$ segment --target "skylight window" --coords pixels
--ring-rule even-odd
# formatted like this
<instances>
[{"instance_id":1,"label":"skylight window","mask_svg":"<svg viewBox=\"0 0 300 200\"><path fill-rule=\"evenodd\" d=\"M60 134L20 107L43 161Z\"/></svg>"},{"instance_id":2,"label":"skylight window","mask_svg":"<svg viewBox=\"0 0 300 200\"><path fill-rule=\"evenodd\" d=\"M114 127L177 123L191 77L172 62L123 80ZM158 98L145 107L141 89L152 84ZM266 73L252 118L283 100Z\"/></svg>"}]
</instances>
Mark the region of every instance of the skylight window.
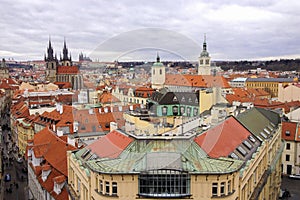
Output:
<instances>
[{"instance_id":1,"label":"skylight window","mask_svg":"<svg viewBox=\"0 0 300 200\"><path fill-rule=\"evenodd\" d=\"M267 135L266 135L262 132L260 132L260 135L264 137L266 139L267 139Z\"/></svg>"},{"instance_id":2,"label":"skylight window","mask_svg":"<svg viewBox=\"0 0 300 200\"><path fill-rule=\"evenodd\" d=\"M264 130L269 136L270 134L269 130L266 129L268 128L264 128Z\"/></svg>"},{"instance_id":3,"label":"skylight window","mask_svg":"<svg viewBox=\"0 0 300 200\"><path fill-rule=\"evenodd\" d=\"M254 137L250 135L249 138L250 141L254 143L256 142L255 138Z\"/></svg>"},{"instance_id":4,"label":"skylight window","mask_svg":"<svg viewBox=\"0 0 300 200\"><path fill-rule=\"evenodd\" d=\"M93 154L89 159L89 160L93 160L97 158L98 156L95 154Z\"/></svg>"},{"instance_id":5,"label":"skylight window","mask_svg":"<svg viewBox=\"0 0 300 200\"><path fill-rule=\"evenodd\" d=\"M235 153L231 153L230 156L230 157L235 159L239 159L239 158Z\"/></svg>"},{"instance_id":6,"label":"skylight window","mask_svg":"<svg viewBox=\"0 0 300 200\"><path fill-rule=\"evenodd\" d=\"M91 150L89 149L87 149L81 156L83 159L88 155Z\"/></svg>"},{"instance_id":7,"label":"skylight window","mask_svg":"<svg viewBox=\"0 0 300 200\"><path fill-rule=\"evenodd\" d=\"M246 140L242 142L244 143L243 144L250 150L252 147L252 145Z\"/></svg>"},{"instance_id":8,"label":"skylight window","mask_svg":"<svg viewBox=\"0 0 300 200\"><path fill-rule=\"evenodd\" d=\"M290 136L290 131L288 129L285 133L286 136Z\"/></svg>"},{"instance_id":9,"label":"skylight window","mask_svg":"<svg viewBox=\"0 0 300 200\"><path fill-rule=\"evenodd\" d=\"M270 130L271 131L275 130L274 129L269 123L268 127Z\"/></svg>"},{"instance_id":10,"label":"skylight window","mask_svg":"<svg viewBox=\"0 0 300 200\"><path fill-rule=\"evenodd\" d=\"M240 145L237 149L244 157L247 153L244 149L244 147L243 149Z\"/></svg>"},{"instance_id":11,"label":"skylight window","mask_svg":"<svg viewBox=\"0 0 300 200\"><path fill-rule=\"evenodd\" d=\"M263 141L260 136L257 135L257 137L261 143Z\"/></svg>"}]
</instances>

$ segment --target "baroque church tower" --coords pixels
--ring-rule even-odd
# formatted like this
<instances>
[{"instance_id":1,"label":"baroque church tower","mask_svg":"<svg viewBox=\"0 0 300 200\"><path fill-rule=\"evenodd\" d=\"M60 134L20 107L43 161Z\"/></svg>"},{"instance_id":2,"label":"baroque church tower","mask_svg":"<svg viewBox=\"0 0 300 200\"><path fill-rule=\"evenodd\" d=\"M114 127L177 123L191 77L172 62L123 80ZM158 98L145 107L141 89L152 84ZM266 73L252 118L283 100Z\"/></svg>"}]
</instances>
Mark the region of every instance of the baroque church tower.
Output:
<instances>
[{"instance_id":1,"label":"baroque church tower","mask_svg":"<svg viewBox=\"0 0 300 200\"><path fill-rule=\"evenodd\" d=\"M56 73L58 64L58 60L55 54L55 57L54 55L53 46L52 48L50 37L49 39L49 44L47 50L47 54L45 54L44 59L46 63L46 80L51 82L55 82L56 80Z\"/></svg>"},{"instance_id":2,"label":"baroque church tower","mask_svg":"<svg viewBox=\"0 0 300 200\"><path fill-rule=\"evenodd\" d=\"M153 89L158 89L163 88L165 81L166 74L165 73L165 66L160 62L160 58L158 54L157 53L157 57L156 61L151 68L151 84Z\"/></svg>"},{"instance_id":3,"label":"baroque church tower","mask_svg":"<svg viewBox=\"0 0 300 200\"><path fill-rule=\"evenodd\" d=\"M201 53L199 58L198 69L198 75L211 75L211 59L208 52L207 51L206 36L204 36L203 49Z\"/></svg>"}]
</instances>

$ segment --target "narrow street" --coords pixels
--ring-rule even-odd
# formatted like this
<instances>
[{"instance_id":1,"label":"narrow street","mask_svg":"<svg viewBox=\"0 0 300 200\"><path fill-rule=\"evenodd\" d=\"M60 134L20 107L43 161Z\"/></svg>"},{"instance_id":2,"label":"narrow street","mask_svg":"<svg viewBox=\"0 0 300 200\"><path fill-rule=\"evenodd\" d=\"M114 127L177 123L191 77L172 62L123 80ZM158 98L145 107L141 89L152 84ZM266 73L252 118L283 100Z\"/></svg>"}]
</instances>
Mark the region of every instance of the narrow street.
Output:
<instances>
[{"instance_id":1,"label":"narrow street","mask_svg":"<svg viewBox=\"0 0 300 200\"><path fill-rule=\"evenodd\" d=\"M1 153L1 157L3 164L3 177L1 183L0 199L7 200L13 199L14 200L24 200L28 199L28 188L27 171L27 167L25 162L23 159L18 162L17 159L18 155L14 145L11 143L11 139L10 132L7 125L9 122L9 118L2 119L2 125L7 124L4 126L2 126L2 130L1 147L2 151ZM10 175L11 179L10 181L4 181L6 173Z\"/></svg>"}]
</instances>

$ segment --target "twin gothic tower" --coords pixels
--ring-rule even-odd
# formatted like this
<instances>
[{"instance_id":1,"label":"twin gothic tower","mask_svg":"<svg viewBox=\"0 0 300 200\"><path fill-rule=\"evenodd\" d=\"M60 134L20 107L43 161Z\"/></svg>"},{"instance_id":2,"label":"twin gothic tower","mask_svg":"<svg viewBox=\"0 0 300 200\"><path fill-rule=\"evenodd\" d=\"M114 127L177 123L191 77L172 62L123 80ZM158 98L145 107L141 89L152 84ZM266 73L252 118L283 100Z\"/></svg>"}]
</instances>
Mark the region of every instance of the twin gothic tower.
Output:
<instances>
[{"instance_id":1,"label":"twin gothic tower","mask_svg":"<svg viewBox=\"0 0 300 200\"><path fill-rule=\"evenodd\" d=\"M83 78L79 71L79 67L77 66L73 66L72 57L71 59L71 54L69 55L68 50L65 39L62 53L64 54L60 55L60 60L57 59L57 55L56 54L54 55L53 47L52 46L51 41L49 38L49 43L48 45L47 52L44 57L44 59L46 63L46 81L53 82L67 82L71 83L72 87L72 89L78 90L83 88Z\"/></svg>"}]
</instances>

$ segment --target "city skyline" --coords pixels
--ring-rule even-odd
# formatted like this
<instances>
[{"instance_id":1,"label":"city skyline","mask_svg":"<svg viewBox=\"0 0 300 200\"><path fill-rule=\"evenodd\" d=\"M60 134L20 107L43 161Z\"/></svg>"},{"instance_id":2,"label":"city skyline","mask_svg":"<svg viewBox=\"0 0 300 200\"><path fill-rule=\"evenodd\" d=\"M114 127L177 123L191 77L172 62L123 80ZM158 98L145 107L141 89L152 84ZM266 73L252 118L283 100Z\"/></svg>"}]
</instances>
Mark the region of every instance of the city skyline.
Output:
<instances>
[{"instance_id":1,"label":"city skyline","mask_svg":"<svg viewBox=\"0 0 300 200\"><path fill-rule=\"evenodd\" d=\"M300 41L297 37L300 33L298 17L298 10L300 3L296 1L223 1L218 0L210 1L147 1L147 6L143 2L132 0L114 2L104 1L90 1L86 2L74 1L53 1L49 2L31 1L10 1L4 0L0 9L2 16L0 20L2 28L0 32L0 57L7 59L13 58L17 60L42 60L48 44L49 35L58 57L62 50L64 38L66 38L68 47L74 60L78 60L78 55L81 51L88 56L93 54L96 49L114 38L118 40L123 34L144 30L151 29L147 37L141 37L148 41L153 35L153 30L165 30L190 39L195 45L186 53L196 60L200 53L204 34L207 34L208 50L213 60L262 60L286 58L300 58ZM173 51L179 49L176 53L182 55L180 49L182 44L176 44L172 43L162 48ZM97 57L91 57L102 61L113 61L111 57L106 57L107 53L111 53L112 48ZM130 47L135 39L122 40L121 45ZM156 42L160 45L161 34L156 34ZM134 59L130 54L126 59ZM168 37L164 35L164 43ZM151 58L155 57L151 53ZM136 44L145 44L141 42Z\"/></svg>"}]
</instances>

